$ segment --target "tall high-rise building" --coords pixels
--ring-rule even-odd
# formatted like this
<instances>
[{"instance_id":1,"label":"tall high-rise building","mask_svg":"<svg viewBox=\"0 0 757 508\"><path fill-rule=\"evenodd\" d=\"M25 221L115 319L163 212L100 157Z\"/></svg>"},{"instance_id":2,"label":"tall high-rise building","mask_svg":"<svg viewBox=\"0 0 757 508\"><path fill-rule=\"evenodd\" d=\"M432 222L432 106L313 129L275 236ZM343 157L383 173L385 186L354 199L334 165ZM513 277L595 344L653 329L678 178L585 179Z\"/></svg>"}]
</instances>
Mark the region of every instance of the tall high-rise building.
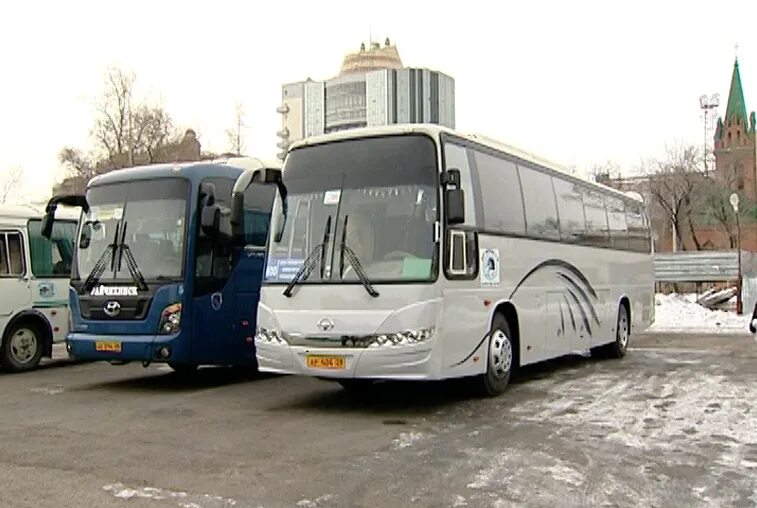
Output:
<instances>
[{"instance_id":1,"label":"tall high-rise building","mask_svg":"<svg viewBox=\"0 0 757 508\"><path fill-rule=\"evenodd\" d=\"M281 150L278 157L283 160L287 149L294 141L307 137L346 129L402 123L432 123L454 128L455 122L454 79L440 72L422 68L403 67L397 48L387 38L383 47L378 43L371 43L369 48L362 44L359 52L346 55L339 75L324 81L308 80L282 85L282 104L276 109L282 116L282 129L277 133L280 139L277 145Z\"/></svg>"}]
</instances>

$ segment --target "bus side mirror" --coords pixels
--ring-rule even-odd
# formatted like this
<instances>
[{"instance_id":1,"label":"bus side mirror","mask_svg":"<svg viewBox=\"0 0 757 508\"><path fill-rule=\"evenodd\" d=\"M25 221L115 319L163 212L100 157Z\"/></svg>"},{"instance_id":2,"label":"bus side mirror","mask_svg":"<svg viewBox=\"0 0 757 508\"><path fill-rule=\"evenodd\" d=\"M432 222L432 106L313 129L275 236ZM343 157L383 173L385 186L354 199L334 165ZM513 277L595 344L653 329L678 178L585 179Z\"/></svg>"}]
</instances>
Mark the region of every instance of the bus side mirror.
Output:
<instances>
[{"instance_id":1,"label":"bus side mirror","mask_svg":"<svg viewBox=\"0 0 757 508\"><path fill-rule=\"evenodd\" d=\"M41 235L48 240L50 240L52 235L54 220L55 208L51 209L53 210L48 210L45 214L42 219L41 230Z\"/></svg>"},{"instance_id":2,"label":"bus side mirror","mask_svg":"<svg viewBox=\"0 0 757 508\"><path fill-rule=\"evenodd\" d=\"M221 217L221 209L219 205L211 204L213 205L207 205L202 208L201 217L201 227L204 234L209 237L215 237L220 233Z\"/></svg>"},{"instance_id":3,"label":"bus side mirror","mask_svg":"<svg viewBox=\"0 0 757 508\"><path fill-rule=\"evenodd\" d=\"M92 231L93 227L90 223L86 223L82 225L81 231L81 235L79 243L79 249L88 249L91 242L92 235Z\"/></svg>"},{"instance_id":4,"label":"bus side mirror","mask_svg":"<svg viewBox=\"0 0 757 508\"><path fill-rule=\"evenodd\" d=\"M456 169L449 169L442 174L442 183L445 187L446 201L446 223L451 225L465 223L465 211L464 192L460 186L460 171Z\"/></svg>"}]
</instances>

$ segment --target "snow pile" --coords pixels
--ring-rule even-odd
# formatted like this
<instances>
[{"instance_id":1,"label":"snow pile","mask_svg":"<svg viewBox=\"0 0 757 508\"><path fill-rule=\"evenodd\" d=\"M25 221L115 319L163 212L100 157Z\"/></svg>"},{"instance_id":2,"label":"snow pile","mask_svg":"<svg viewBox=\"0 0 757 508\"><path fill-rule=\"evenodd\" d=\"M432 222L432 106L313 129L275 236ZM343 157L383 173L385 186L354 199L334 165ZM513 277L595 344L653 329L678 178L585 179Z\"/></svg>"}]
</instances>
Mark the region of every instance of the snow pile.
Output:
<instances>
[{"instance_id":1,"label":"snow pile","mask_svg":"<svg viewBox=\"0 0 757 508\"><path fill-rule=\"evenodd\" d=\"M690 296L674 294L667 295L657 294L655 300L655 321L648 331L667 332L727 333L748 333L748 324L751 314L740 316L734 313L720 310L710 310L694 302Z\"/></svg>"}]
</instances>

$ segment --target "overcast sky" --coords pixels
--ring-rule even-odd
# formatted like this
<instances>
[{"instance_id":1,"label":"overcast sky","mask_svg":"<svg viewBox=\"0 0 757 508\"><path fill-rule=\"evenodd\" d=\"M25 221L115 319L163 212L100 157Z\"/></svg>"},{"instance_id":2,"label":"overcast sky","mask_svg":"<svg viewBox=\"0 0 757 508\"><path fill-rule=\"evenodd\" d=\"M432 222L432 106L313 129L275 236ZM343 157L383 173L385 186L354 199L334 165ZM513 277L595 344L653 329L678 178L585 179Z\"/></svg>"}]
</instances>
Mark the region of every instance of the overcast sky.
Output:
<instances>
[{"instance_id":1,"label":"overcast sky","mask_svg":"<svg viewBox=\"0 0 757 508\"><path fill-rule=\"evenodd\" d=\"M397 45L404 64L443 71L455 78L457 129L482 133L539 153L567 165L589 166L612 158L630 170L643 158L661 154L666 143L685 140L702 144L702 116L697 102L701 94L720 93L724 113L736 44L749 112L757 108L757 4L756 0L709 2L677 1L507 1L442 3L381 0L372 2L338 1L179 2L131 0L127 2L68 0L64 2L29 1L5 3L0 26L0 178L13 166L25 169L24 191L30 199L46 198L54 181L63 177L55 155L64 144L90 149L93 109L108 65L118 65L137 74L137 94L163 104L180 127L197 129L204 149L218 151L228 149L224 130L232 125L235 100L244 103L249 127L244 132L248 155L274 157L281 83L308 78L327 79L338 72L344 53L358 49L361 41L390 39Z\"/></svg>"}]
</instances>

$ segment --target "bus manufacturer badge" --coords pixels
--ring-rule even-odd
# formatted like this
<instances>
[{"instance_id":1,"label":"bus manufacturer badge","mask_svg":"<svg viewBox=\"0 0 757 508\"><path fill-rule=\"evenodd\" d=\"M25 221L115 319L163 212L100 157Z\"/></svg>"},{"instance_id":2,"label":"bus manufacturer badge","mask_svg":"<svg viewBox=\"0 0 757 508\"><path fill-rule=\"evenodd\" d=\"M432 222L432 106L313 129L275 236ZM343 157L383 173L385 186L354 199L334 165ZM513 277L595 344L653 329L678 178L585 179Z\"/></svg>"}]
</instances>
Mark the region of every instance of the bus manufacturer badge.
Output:
<instances>
[{"instance_id":1,"label":"bus manufacturer badge","mask_svg":"<svg viewBox=\"0 0 757 508\"><path fill-rule=\"evenodd\" d=\"M214 310L219 311L222 306L223 302L223 298L222 293L218 292L215 293L211 295L211 305Z\"/></svg>"},{"instance_id":2,"label":"bus manufacturer badge","mask_svg":"<svg viewBox=\"0 0 757 508\"><path fill-rule=\"evenodd\" d=\"M482 254L481 259L480 279L482 287L495 287L500 285L500 272L499 253L498 249L485 249Z\"/></svg>"},{"instance_id":3,"label":"bus manufacturer badge","mask_svg":"<svg viewBox=\"0 0 757 508\"><path fill-rule=\"evenodd\" d=\"M327 318L321 318L317 323L318 328L324 332L328 332L334 329L334 323L331 319Z\"/></svg>"},{"instance_id":4,"label":"bus manufacturer badge","mask_svg":"<svg viewBox=\"0 0 757 508\"><path fill-rule=\"evenodd\" d=\"M121 304L117 301L108 301L103 305L103 310L106 315L110 317L115 317L119 315L121 310Z\"/></svg>"}]
</instances>

